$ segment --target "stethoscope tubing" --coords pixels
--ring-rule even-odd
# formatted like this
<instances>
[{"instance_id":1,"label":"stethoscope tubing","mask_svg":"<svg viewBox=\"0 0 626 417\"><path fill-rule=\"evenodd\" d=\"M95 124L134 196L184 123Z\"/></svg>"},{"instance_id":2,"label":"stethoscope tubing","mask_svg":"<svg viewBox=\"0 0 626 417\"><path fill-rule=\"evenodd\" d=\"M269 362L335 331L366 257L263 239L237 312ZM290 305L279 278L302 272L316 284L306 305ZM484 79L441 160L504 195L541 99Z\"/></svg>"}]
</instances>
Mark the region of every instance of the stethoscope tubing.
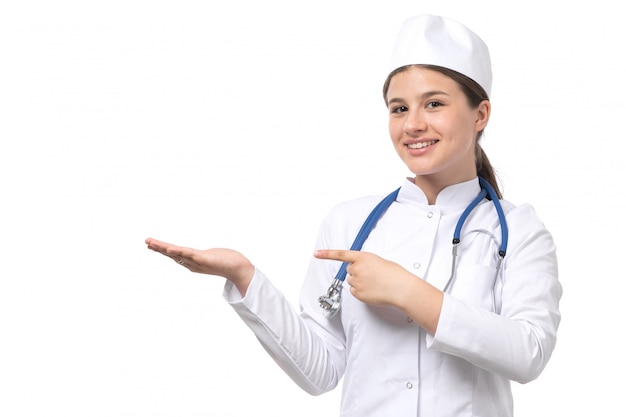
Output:
<instances>
[{"instance_id":1,"label":"stethoscope tubing","mask_svg":"<svg viewBox=\"0 0 626 417\"><path fill-rule=\"evenodd\" d=\"M472 211L487 195L494 205L498 216L501 230L501 240L498 252L499 257L495 273L494 282L492 288L492 301L494 312L496 308L495 289L499 271L508 246L508 228L505 215L496 192L490 184L483 178L478 176L481 187L481 191L466 208L460 217L455 228L452 244L452 272L443 290L447 292L455 279L456 269L457 248L461 241L460 237L463 226ZM320 305L324 310L325 318L330 318L336 314L340 307L342 285L347 275L348 262L343 262L340 268L326 293L318 298ZM361 227L350 249L357 251L361 249L365 241L379 219L396 199L399 193L400 187L382 199L370 213Z\"/></svg>"},{"instance_id":2,"label":"stethoscope tubing","mask_svg":"<svg viewBox=\"0 0 626 417\"><path fill-rule=\"evenodd\" d=\"M400 190L399 188L386 196L372 211L362 226L350 249L350 250L359 251L378 220L397 197ZM347 267L349 266L349 262L343 262L335 278L337 280L344 281L347 275Z\"/></svg>"}]
</instances>

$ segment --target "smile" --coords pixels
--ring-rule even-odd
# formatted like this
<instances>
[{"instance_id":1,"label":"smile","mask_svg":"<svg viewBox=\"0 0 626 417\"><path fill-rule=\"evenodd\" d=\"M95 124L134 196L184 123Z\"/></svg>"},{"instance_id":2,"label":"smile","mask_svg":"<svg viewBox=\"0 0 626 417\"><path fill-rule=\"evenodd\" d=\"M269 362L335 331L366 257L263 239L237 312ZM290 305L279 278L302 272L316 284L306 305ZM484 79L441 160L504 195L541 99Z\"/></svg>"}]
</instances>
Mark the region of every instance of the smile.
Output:
<instances>
[{"instance_id":1,"label":"smile","mask_svg":"<svg viewBox=\"0 0 626 417\"><path fill-rule=\"evenodd\" d=\"M421 149L432 145L438 142L438 140L430 140L432 141L420 142L407 144L407 147L410 149Z\"/></svg>"}]
</instances>

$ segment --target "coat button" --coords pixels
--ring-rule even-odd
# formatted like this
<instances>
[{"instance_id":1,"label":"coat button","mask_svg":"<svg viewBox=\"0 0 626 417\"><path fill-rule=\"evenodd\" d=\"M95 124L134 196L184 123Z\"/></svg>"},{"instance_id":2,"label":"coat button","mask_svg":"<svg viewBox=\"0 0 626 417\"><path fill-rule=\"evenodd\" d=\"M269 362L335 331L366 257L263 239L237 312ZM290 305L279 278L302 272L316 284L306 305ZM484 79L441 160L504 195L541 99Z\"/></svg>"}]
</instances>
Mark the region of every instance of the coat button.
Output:
<instances>
[{"instance_id":1,"label":"coat button","mask_svg":"<svg viewBox=\"0 0 626 417\"><path fill-rule=\"evenodd\" d=\"M406 384L406 388L410 390L411 389L413 388L413 384L411 382L407 382Z\"/></svg>"},{"instance_id":2,"label":"coat button","mask_svg":"<svg viewBox=\"0 0 626 417\"><path fill-rule=\"evenodd\" d=\"M427 215L428 218L432 218L433 216L433 212L429 212Z\"/></svg>"},{"instance_id":3,"label":"coat button","mask_svg":"<svg viewBox=\"0 0 626 417\"><path fill-rule=\"evenodd\" d=\"M417 263L414 263L413 267L415 268L413 269L418 269L422 266L421 265L419 262L415 262Z\"/></svg>"}]
</instances>

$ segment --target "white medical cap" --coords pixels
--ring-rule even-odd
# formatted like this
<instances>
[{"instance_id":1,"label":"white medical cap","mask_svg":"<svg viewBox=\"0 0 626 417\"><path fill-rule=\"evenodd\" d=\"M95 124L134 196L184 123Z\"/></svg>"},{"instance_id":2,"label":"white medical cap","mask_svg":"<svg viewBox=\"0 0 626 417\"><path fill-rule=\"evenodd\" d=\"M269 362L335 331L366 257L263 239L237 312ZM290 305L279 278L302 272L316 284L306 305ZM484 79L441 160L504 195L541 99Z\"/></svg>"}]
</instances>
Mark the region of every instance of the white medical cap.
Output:
<instances>
[{"instance_id":1,"label":"white medical cap","mask_svg":"<svg viewBox=\"0 0 626 417\"><path fill-rule=\"evenodd\" d=\"M488 47L476 34L460 23L444 17L429 15L418 15L405 20L397 37L391 59L390 72L403 66L417 64L436 65L454 70L474 80L490 95L492 80L491 63Z\"/></svg>"}]
</instances>

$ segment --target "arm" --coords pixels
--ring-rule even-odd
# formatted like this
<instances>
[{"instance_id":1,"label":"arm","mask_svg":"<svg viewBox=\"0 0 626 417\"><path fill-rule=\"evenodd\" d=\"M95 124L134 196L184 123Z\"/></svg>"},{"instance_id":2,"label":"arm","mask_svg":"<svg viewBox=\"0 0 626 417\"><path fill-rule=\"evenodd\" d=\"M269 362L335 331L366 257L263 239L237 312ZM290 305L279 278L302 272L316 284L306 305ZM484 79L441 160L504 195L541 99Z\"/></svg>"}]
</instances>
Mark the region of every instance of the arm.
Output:
<instances>
[{"instance_id":1,"label":"arm","mask_svg":"<svg viewBox=\"0 0 626 417\"><path fill-rule=\"evenodd\" d=\"M334 250L320 250L314 255L321 259L333 259L350 263L347 280L352 294L360 300L368 304L393 306L401 310L426 330L428 347L462 358L481 368L520 382L527 382L537 377L545 367L555 346L557 329L560 319L558 305L561 294L561 287L558 281L555 249L551 236L530 210L520 210L511 216L510 223L515 229L509 247L509 252L503 265L504 271L501 297L502 307L499 315L444 293L398 265L371 253Z\"/></svg>"},{"instance_id":2,"label":"arm","mask_svg":"<svg viewBox=\"0 0 626 417\"><path fill-rule=\"evenodd\" d=\"M452 296L445 295L437 331L434 335L426 337L429 347L463 358L482 368L522 383L528 382L536 378L546 366L556 345L556 334L560 321L559 302L562 292L558 277L556 249L551 236L528 206L508 215L509 227L515 231L510 234L509 250L503 264L501 300L502 307L499 315L464 303Z\"/></svg>"},{"instance_id":3,"label":"arm","mask_svg":"<svg viewBox=\"0 0 626 417\"><path fill-rule=\"evenodd\" d=\"M257 270L249 260L237 251L221 248L202 250L182 247L150 238L146 240L148 248L170 258L193 272L225 277L227 281L224 292L224 296L274 360L302 389L311 394L318 395L335 387L338 383L345 367L344 352L345 347L341 336L342 332L336 321L331 331L305 314L300 315L289 303L281 292L273 286L261 271ZM326 274L326 265L313 265L308 274L314 277Z\"/></svg>"}]
</instances>

